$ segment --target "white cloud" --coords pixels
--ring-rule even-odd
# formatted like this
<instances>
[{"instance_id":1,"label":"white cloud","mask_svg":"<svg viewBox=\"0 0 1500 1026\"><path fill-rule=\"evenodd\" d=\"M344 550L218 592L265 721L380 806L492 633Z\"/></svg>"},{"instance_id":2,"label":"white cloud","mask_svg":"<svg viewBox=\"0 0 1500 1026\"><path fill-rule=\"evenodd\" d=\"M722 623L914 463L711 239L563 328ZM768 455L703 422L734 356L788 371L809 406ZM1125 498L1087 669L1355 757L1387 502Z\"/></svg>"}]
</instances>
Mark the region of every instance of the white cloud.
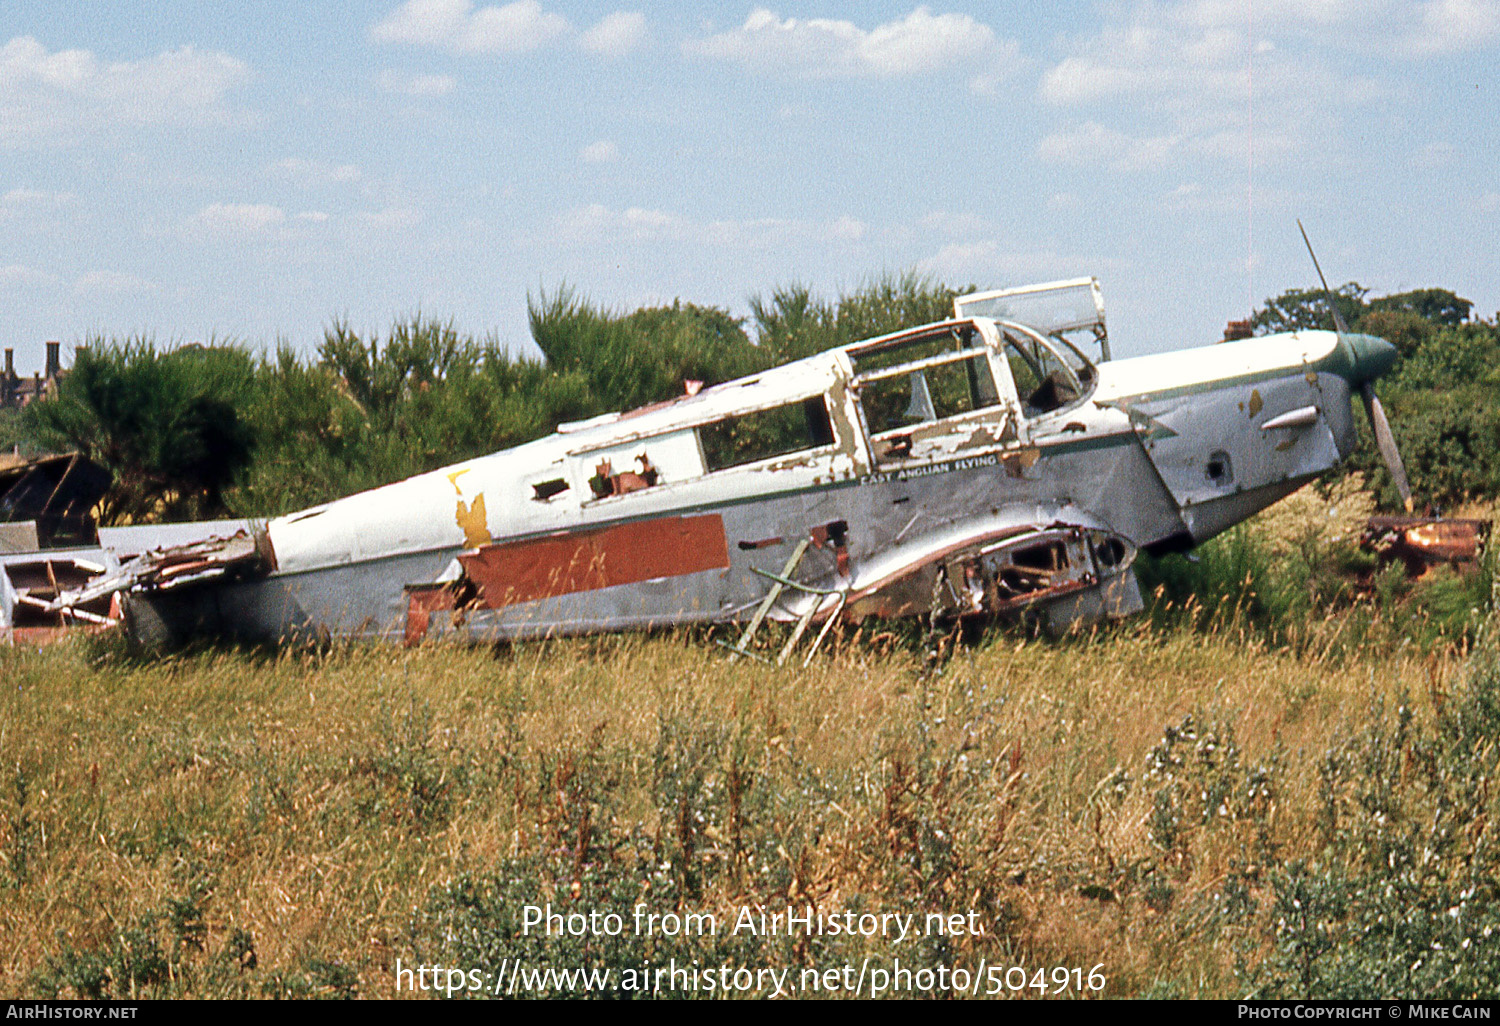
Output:
<instances>
[{"instance_id":1,"label":"white cloud","mask_svg":"<svg viewBox=\"0 0 1500 1026\"><path fill-rule=\"evenodd\" d=\"M1419 55L1434 55L1480 47L1500 37L1500 3L1495 0L1431 0L1421 5L1420 25L1411 38L1412 49Z\"/></svg>"},{"instance_id":2,"label":"white cloud","mask_svg":"<svg viewBox=\"0 0 1500 1026\"><path fill-rule=\"evenodd\" d=\"M73 141L105 124L150 125L223 117L220 105L230 91L250 80L250 68L245 62L223 53L184 47L135 62L102 62L89 50L49 51L32 36L15 37L0 48L0 143Z\"/></svg>"},{"instance_id":3,"label":"white cloud","mask_svg":"<svg viewBox=\"0 0 1500 1026\"><path fill-rule=\"evenodd\" d=\"M1320 27L1330 26L1368 15L1375 0L1255 0L1253 8L1248 8L1244 0L1191 0L1179 6L1178 17L1184 22L1206 28L1245 25L1248 13L1263 30L1272 31L1299 24Z\"/></svg>"},{"instance_id":4,"label":"white cloud","mask_svg":"<svg viewBox=\"0 0 1500 1026\"><path fill-rule=\"evenodd\" d=\"M275 175L304 183L319 184L350 184L360 181L364 175L358 166L350 164L334 164L316 159L298 158L285 158L272 165L270 171Z\"/></svg>"},{"instance_id":5,"label":"white cloud","mask_svg":"<svg viewBox=\"0 0 1500 1026\"><path fill-rule=\"evenodd\" d=\"M0 267L0 288L30 288L49 287L58 284L59 279L54 275L21 265L14 264Z\"/></svg>"},{"instance_id":6,"label":"white cloud","mask_svg":"<svg viewBox=\"0 0 1500 1026\"><path fill-rule=\"evenodd\" d=\"M8 191L0 200L0 207L11 209L34 208L46 208L62 206L72 202L76 197L72 192L55 192L23 188L15 188Z\"/></svg>"},{"instance_id":7,"label":"white cloud","mask_svg":"<svg viewBox=\"0 0 1500 1026\"><path fill-rule=\"evenodd\" d=\"M1136 137L1091 121L1076 128L1050 134L1038 144L1038 157L1047 162L1075 165L1103 164L1119 171L1136 171L1164 166L1182 140L1172 136Z\"/></svg>"},{"instance_id":8,"label":"white cloud","mask_svg":"<svg viewBox=\"0 0 1500 1026\"><path fill-rule=\"evenodd\" d=\"M260 232L283 224L286 219L284 210L271 204L215 203L202 208L195 219L197 224L212 231L247 234Z\"/></svg>"},{"instance_id":9,"label":"white cloud","mask_svg":"<svg viewBox=\"0 0 1500 1026\"><path fill-rule=\"evenodd\" d=\"M1005 48L988 26L963 13L934 15L923 5L903 18L865 30L846 20L781 18L766 8L755 8L741 27L686 43L684 49L691 55L727 60L758 71L783 72L807 78L889 77L929 73L950 65L970 62Z\"/></svg>"},{"instance_id":10,"label":"white cloud","mask_svg":"<svg viewBox=\"0 0 1500 1026\"><path fill-rule=\"evenodd\" d=\"M545 11L537 0L521 0L499 7L491 6L475 9L472 0L408 0L371 29L371 36L378 42L415 44L442 48L461 53L488 53L521 52L535 49L572 30L565 17Z\"/></svg>"},{"instance_id":11,"label":"white cloud","mask_svg":"<svg viewBox=\"0 0 1500 1026\"><path fill-rule=\"evenodd\" d=\"M377 211L367 211L356 214L354 219L357 224L368 229L380 231L395 231L409 229L421 223L424 219L423 213L417 209L401 207L387 207Z\"/></svg>"},{"instance_id":12,"label":"white cloud","mask_svg":"<svg viewBox=\"0 0 1500 1026\"><path fill-rule=\"evenodd\" d=\"M920 271L950 282L971 282L986 288L1074 276L1099 270L1110 261L1100 261L1096 255L1089 261L1051 251L1018 251L1007 248L995 239L978 239L945 244L933 255L917 262Z\"/></svg>"},{"instance_id":13,"label":"white cloud","mask_svg":"<svg viewBox=\"0 0 1500 1026\"><path fill-rule=\"evenodd\" d=\"M612 141L600 140L581 148L579 155L581 160L588 163L607 163L616 161L619 156L618 147Z\"/></svg>"},{"instance_id":14,"label":"white cloud","mask_svg":"<svg viewBox=\"0 0 1500 1026\"><path fill-rule=\"evenodd\" d=\"M1006 40L998 43L989 69L973 76L969 80L970 91L977 95L992 96L997 94L1001 85L1015 78L1020 70L1027 66L1028 62L1021 58L1019 45L1013 41Z\"/></svg>"},{"instance_id":15,"label":"white cloud","mask_svg":"<svg viewBox=\"0 0 1500 1026\"><path fill-rule=\"evenodd\" d=\"M868 230L864 223L846 215L826 221L774 218L696 220L671 211L638 207L615 209L599 203L569 210L557 220L559 235L564 239L596 247L638 243L664 242L685 243L746 250L764 250L796 243L823 242L833 238L849 244L861 240Z\"/></svg>"},{"instance_id":16,"label":"white cloud","mask_svg":"<svg viewBox=\"0 0 1500 1026\"><path fill-rule=\"evenodd\" d=\"M443 96L452 92L456 85L455 77L447 75L425 74L407 74L388 69L382 71L378 79L379 88L384 92L416 98L433 98Z\"/></svg>"},{"instance_id":17,"label":"white cloud","mask_svg":"<svg viewBox=\"0 0 1500 1026\"><path fill-rule=\"evenodd\" d=\"M1055 104L1082 104L1134 93L1157 90L1168 84L1170 76L1168 70L1149 61L1122 60L1121 55L1129 52L1123 45L1110 60L1082 56L1066 58L1045 73L1041 87L1042 99Z\"/></svg>"},{"instance_id":18,"label":"white cloud","mask_svg":"<svg viewBox=\"0 0 1500 1026\"><path fill-rule=\"evenodd\" d=\"M1106 8L1106 17L1095 34L1066 42L1064 55L1042 74L1039 97L1054 107L1088 111L1087 121L1054 130L1039 146L1038 155L1054 162L1103 165L1119 170L1142 170L1203 158L1243 162L1252 143L1250 113L1254 111L1253 144L1257 160L1295 151L1326 153L1350 110L1389 95L1373 62L1337 60L1336 48L1358 49L1349 39L1351 33L1368 31L1360 4L1367 3L1400 20L1391 0L1318 0L1304 7L1301 0L1266 0L1264 9L1257 3L1252 35L1244 6L1211 0L1176 3L1145 1L1134 5ZM1290 40L1297 45L1277 46L1271 39Z\"/></svg>"},{"instance_id":19,"label":"white cloud","mask_svg":"<svg viewBox=\"0 0 1500 1026\"><path fill-rule=\"evenodd\" d=\"M70 192L52 192L21 187L11 189L0 197L0 223L11 221L27 222L37 228L52 221L51 215L75 203L76 195Z\"/></svg>"},{"instance_id":20,"label":"white cloud","mask_svg":"<svg viewBox=\"0 0 1500 1026\"><path fill-rule=\"evenodd\" d=\"M836 238L852 241L857 241L863 238L867 231L868 227L864 222L850 216L845 215L839 217L829 226L830 234Z\"/></svg>"},{"instance_id":21,"label":"white cloud","mask_svg":"<svg viewBox=\"0 0 1500 1026\"><path fill-rule=\"evenodd\" d=\"M616 12L607 15L580 36L579 44L583 49L610 57L621 57L637 49L643 44L646 34L645 16L637 12Z\"/></svg>"},{"instance_id":22,"label":"white cloud","mask_svg":"<svg viewBox=\"0 0 1500 1026\"><path fill-rule=\"evenodd\" d=\"M102 270L87 273L79 277L74 284L74 293L81 295L115 295L144 294L155 290L158 286L154 282L121 272Z\"/></svg>"},{"instance_id":23,"label":"white cloud","mask_svg":"<svg viewBox=\"0 0 1500 1026\"><path fill-rule=\"evenodd\" d=\"M643 240L657 238L684 238L690 233L690 226L686 219L663 211L637 207L615 210L600 203L569 210L561 216L558 223L566 234L582 238L607 235L617 239Z\"/></svg>"},{"instance_id":24,"label":"white cloud","mask_svg":"<svg viewBox=\"0 0 1500 1026\"><path fill-rule=\"evenodd\" d=\"M305 211L298 213L297 220L313 223L323 223L328 221L330 216L328 213L321 211Z\"/></svg>"},{"instance_id":25,"label":"white cloud","mask_svg":"<svg viewBox=\"0 0 1500 1026\"><path fill-rule=\"evenodd\" d=\"M1188 25L1204 28L1220 27L1243 28L1251 11L1257 34L1300 34L1325 45L1343 45L1359 51L1381 55L1427 56L1479 47L1500 36L1500 0L1425 0L1415 4L1405 0L1256 0L1252 10L1243 0L1191 0L1175 8L1170 5L1156 5L1156 11Z\"/></svg>"},{"instance_id":26,"label":"white cloud","mask_svg":"<svg viewBox=\"0 0 1500 1026\"><path fill-rule=\"evenodd\" d=\"M989 221L971 212L952 213L944 210L933 210L918 219L917 224L922 229L945 238L963 237L986 233L995 230L995 226Z\"/></svg>"},{"instance_id":27,"label":"white cloud","mask_svg":"<svg viewBox=\"0 0 1500 1026\"><path fill-rule=\"evenodd\" d=\"M983 240L975 242L944 244L937 253L921 262L921 269L929 273L940 274L950 277L960 277L979 265L991 263L999 250L998 243L992 240Z\"/></svg>"}]
</instances>

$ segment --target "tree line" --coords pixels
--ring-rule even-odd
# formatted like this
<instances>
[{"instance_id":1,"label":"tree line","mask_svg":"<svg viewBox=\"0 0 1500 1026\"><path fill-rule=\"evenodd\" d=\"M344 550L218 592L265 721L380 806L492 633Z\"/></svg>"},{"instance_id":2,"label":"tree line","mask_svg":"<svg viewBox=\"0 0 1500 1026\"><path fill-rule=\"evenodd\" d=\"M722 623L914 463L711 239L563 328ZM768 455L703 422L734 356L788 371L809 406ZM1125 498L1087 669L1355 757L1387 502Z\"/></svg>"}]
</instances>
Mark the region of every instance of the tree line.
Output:
<instances>
[{"instance_id":1,"label":"tree line","mask_svg":"<svg viewBox=\"0 0 1500 1026\"><path fill-rule=\"evenodd\" d=\"M566 286L530 300L528 321L540 358L515 354L494 337L476 338L445 322L419 316L396 322L385 335L359 333L346 320L331 323L315 353L305 356L285 345L264 353L239 344L159 346L147 338L87 340L52 398L0 419L0 444L36 451L80 451L113 473L116 484L99 511L101 523L275 515L541 437L561 423L672 398L689 379L712 385L843 344L949 317L956 289L914 273L881 277L829 300L798 284L752 297L746 320L719 308L680 301L623 312L605 310ZM1336 291L1336 300L1351 327L1390 339L1401 353L1398 367L1378 383L1415 485L1421 496L1440 505L1500 493L1500 326L1470 317L1473 304L1444 289L1425 289L1376 298L1352 282ZM1291 289L1267 301L1254 315L1257 333L1332 325L1323 293ZM1382 487L1382 500L1395 499L1371 446L1354 458Z\"/></svg>"},{"instance_id":2,"label":"tree line","mask_svg":"<svg viewBox=\"0 0 1500 1026\"><path fill-rule=\"evenodd\" d=\"M266 354L234 343L159 346L148 338L86 340L52 398L0 421L0 443L32 452L77 450L111 471L115 484L99 511L101 524L276 515L541 437L560 424L680 396L688 379L713 385L846 343L950 316L954 291L925 277L911 274L883 277L830 301L794 285L752 299L749 323L722 309L680 301L626 312L605 310L566 286L529 301L530 331L541 357L514 353L496 338L462 334L452 323L419 316L396 322L386 335L362 334L345 321L331 323L311 357L283 345Z\"/></svg>"}]
</instances>

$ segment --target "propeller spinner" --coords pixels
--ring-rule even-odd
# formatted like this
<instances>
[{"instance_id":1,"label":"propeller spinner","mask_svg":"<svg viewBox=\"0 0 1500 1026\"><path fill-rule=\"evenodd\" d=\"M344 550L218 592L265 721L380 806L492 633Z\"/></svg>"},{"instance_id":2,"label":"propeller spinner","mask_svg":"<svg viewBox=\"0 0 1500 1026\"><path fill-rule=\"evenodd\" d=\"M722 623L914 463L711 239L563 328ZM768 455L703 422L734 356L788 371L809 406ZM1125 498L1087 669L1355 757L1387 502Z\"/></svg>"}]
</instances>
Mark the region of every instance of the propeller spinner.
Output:
<instances>
[{"instance_id":1,"label":"propeller spinner","mask_svg":"<svg viewBox=\"0 0 1500 1026\"><path fill-rule=\"evenodd\" d=\"M1389 366L1395 352L1388 344L1369 336L1352 333L1344 320L1319 264L1306 232L1299 219L1297 223L1324 290L1341 342L1348 340L1355 352L1357 364L1380 362L1384 365L1360 381L1359 388L1380 454L1393 480L1408 513L1414 511L1411 487L1387 417L1374 389L1373 382L1375 376ZM1391 354L1382 358L1374 353L1370 342L1380 341Z\"/></svg>"}]
</instances>

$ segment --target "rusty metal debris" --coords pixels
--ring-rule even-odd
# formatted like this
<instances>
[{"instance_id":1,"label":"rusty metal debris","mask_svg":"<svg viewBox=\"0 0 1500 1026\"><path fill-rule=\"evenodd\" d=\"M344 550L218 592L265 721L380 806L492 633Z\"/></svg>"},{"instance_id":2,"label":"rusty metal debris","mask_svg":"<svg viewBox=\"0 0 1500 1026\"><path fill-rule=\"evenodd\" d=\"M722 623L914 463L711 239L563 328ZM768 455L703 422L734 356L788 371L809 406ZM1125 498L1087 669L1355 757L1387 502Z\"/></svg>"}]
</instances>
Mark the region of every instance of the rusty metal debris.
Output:
<instances>
[{"instance_id":1,"label":"rusty metal debris","mask_svg":"<svg viewBox=\"0 0 1500 1026\"><path fill-rule=\"evenodd\" d=\"M77 453L26 459L0 455L0 522L33 522L37 548L94 544L96 536L91 512L108 490L111 480L110 473Z\"/></svg>"},{"instance_id":2,"label":"rusty metal debris","mask_svg":"<svg viewBox=\"0 0 1500 1026\"><path fill-rule=\"evenodd\" d=\"M1434 566L1448 564L1460 569L1477 565L1491 525L1487 520L1473 519L1401 516L1376 516L1369 519L1361 539L1361 548L1376 554L1383 564L1401 560L1411 578L1419 576Z\"/></svg>"},{"instance_id":3,"label":"rusty metal debris","mask_svg":"<svg viewBox=\"0 0 1500 1026\"><path fill-rule=\"evenodd\" d=\"M99 567L99 571L72 588L60 588L45 608L51 612L74 610L128 589L143 592L167 591L223 577L238 578L263 575L275 569L274 557L263 532L242 529L227 537L213 537L185 544L153 549L135 556L111 568Z\"/></svg>"},{"instance_id":4,"label":"rusty metal debris","mask_svg":"<svg viewBox=\"0 0 1500 1026\"><path fill-rule=\"evenodd\" d=\"M10 613L7 629L12 641L36 643L52 640L62 630L76 626L103 628L114 626L120 619L120 600L117 594L110 592L60 606L57 601L61 595L84 588L103 574L107 568L78 554L51 552L6 562L0 584L8 594Z\"/></svg>"}]
</instances>

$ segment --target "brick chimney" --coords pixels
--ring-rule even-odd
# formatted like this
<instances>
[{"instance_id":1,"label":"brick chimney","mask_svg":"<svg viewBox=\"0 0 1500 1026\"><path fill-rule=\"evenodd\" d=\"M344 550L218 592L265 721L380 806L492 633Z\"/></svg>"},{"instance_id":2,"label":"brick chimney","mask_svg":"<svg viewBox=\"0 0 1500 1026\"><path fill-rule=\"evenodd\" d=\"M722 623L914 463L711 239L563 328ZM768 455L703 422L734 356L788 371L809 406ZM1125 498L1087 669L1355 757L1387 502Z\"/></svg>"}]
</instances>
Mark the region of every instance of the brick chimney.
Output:
<instances>
[{"instance_id":1,"label":"brick chimney","mask_svg":"<svg viewBox=\"0 0 1500 1026\"><path fill-rule=\"evenodd\" d=\"M1249 339L1254 337L1254 320L1230 320L1225 328L1223 341L1226 342Z\"/></svg>"},{"instance_id":2,"label":"brick chimney","mask_svg":"<svg viewBox=\"0 0 1500 1026\"><path fill-rule=\"evenodd\" d=\"M14 378L14 349L9 347L4 349L5 365L4 378L8 381Z\"/></svg>"},{"instance_id":3,"label":"brick chimney","mask_svg":"<svg viewBox=\"0 0 1500 1026\"><path fill-rule=\"evenodd\" d=\"M47 341L46 346L46 356L45 377L49 380L56 378L61 370L60 361L60 341Z\"/></svg>"}]
</instances>

